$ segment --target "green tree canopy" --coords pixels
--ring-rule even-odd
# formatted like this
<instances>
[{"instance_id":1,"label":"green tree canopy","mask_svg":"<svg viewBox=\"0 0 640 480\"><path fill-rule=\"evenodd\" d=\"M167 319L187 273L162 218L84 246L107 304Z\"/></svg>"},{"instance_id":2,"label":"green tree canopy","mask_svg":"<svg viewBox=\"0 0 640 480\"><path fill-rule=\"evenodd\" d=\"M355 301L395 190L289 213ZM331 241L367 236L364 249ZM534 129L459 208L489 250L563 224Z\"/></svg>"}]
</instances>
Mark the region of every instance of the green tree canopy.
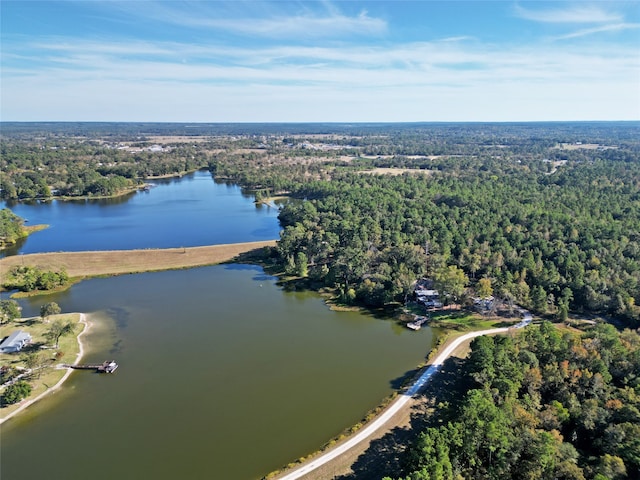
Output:
<instances>
[{"instance_id":1,"label":"green tree canopy","mask_svg":"<svg viewBox=\"0 0 640 480\"><path fill-rule=\"evenodd\" d=\"M40 314L41 318L45 321L49 316L56 315L61 313L61 309L59 305L55 302L50 302L43 304L40 308Z\"/></svg>"},{"instance_id":2,"label":"green tree canopy","mask_svg":"<svg viewBox=\"0 0 640 480\"><path fill-rule=\"evenodd\" d=\"M55 320L51 325L44 335L49 340L51 344L53 344L54 348L58 348L59 340L62 336L71 335L75 330L75 324L71 321L64 323L59 320Z\"/></svg>"},{"instance_id":3,"label":"green tree canopy","mask_svg":"<svg viewBox=\"0 0 640 480\"><path fill-rule=\"evenodd\" d=\"M30 384L22 380L20 380L6 387L2 395L2 399L1 404L4 406L11 405L18 402L23 399L30 395L32 388Z\"/></svg>"},{"instance_id":4,"label":"green tree canopy","mask_svg":"<svg viewBox=\"0 0 640 480\"><path fill-rule=\"evenodd\" d=\"M21 308L18 303L14 300L8 299L10 300L0 300L0 324L12 321L20 317L21 313Z\"/></svg>"},{"instance_id":5,"label":"green tree canopy","mask_svg":"<svg viewBox=\"0 0 640 480\"><path fill-rule=\"evenodd\" d=\"M446 298L450 298L457 303L463 295L469 280L467 276L462 269L454 265L450 265L436 270L435 271L433 276L435 288Z\"/></svg>"}]
</instances>

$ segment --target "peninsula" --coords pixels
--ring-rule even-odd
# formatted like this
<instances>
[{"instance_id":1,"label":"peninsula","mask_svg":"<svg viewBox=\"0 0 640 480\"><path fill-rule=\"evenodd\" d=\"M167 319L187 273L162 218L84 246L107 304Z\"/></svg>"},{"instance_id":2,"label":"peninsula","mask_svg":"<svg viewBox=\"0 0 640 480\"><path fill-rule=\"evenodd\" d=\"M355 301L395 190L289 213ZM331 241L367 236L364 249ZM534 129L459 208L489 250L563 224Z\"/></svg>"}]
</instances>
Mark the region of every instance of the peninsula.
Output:
<instances>
[{"instance_id":1,"label":"peninsula","mask_svg":"<svg viewBox=\"0 0 640 480\"><path fill-rule=\"evenodd\" d=\"M5 277L13 267L21 265L66 271L70 278L82 278L100 276L105 276L197 267L217 264L227 262L240 255L265 247L272 247L276 245L276 240L263 241L181 248L104 251L64 252L41 253L7 257L0 259L0 285L4 282Z\"/></svg>"}]
</instances>

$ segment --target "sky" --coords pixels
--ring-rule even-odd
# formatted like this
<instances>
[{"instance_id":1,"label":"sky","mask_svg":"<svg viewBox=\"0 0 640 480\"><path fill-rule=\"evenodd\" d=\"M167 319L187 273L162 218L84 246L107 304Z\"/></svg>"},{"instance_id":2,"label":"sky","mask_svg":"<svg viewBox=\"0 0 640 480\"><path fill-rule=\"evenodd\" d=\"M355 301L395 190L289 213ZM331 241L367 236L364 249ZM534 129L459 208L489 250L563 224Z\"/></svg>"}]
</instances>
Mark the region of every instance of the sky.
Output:
<instances>
[{"instance_id":1,"label":"sky","mask_svg":"<svg viewBox=\"0 0 640 480\"><path fill-rule=\"evenodd\" d=\"M424 122L640 120L640 1L429 1L182 1L132 0L126 2L97 0L65 1L0 0L0 121L266 122Z\"/></svg>"}]
</instances>

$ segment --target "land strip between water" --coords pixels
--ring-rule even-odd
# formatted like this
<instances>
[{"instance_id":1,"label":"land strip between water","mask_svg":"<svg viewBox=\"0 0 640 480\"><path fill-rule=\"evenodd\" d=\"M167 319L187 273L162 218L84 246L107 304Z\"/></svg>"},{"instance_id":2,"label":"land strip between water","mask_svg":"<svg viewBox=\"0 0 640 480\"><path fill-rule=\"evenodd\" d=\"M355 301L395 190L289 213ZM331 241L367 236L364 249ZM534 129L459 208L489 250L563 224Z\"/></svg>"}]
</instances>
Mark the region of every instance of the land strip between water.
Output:
<instances>
[{"instance_id":1,"label":"land strip between water","mask_svg":"<svg viewBox=\"0 0 640 480\"><path fill-rule=\"evenodd\" d=\"M276 245L276 240L262 241L180 248L129 250L40 253L11 256L0 259L0 284L4 283L6 277L13 267L22 265L57 270L65 269L70 278L78 278L115 275L197 267L218 264L230 261L242 254L265 247L272 247Z\"/></svg>"}]
</instances>

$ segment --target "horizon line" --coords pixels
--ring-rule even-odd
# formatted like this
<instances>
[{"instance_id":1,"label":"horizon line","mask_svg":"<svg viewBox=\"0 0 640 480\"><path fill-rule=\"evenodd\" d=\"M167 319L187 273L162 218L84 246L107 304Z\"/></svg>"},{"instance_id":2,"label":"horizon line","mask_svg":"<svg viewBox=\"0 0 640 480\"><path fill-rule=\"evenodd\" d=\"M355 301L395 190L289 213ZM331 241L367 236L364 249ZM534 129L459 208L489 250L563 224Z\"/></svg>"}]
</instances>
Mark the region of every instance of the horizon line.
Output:
<instances>
[{"instance_id":1,"label":"horizon line","mask_svg":"<svg viewBox=\"0 0 640 480\"><path fill-rule=\"evenodd\" d=\"M497 124L530 123L640 123L640 119L603 120L599 119L585 120L459 120L455 121L449 120L399 121L168 121L124 120L0 120L0 124L172 124L197 125L316 125L320 124L349 125L405 125L428 124Z\"/></svg>"}]
</instances>

